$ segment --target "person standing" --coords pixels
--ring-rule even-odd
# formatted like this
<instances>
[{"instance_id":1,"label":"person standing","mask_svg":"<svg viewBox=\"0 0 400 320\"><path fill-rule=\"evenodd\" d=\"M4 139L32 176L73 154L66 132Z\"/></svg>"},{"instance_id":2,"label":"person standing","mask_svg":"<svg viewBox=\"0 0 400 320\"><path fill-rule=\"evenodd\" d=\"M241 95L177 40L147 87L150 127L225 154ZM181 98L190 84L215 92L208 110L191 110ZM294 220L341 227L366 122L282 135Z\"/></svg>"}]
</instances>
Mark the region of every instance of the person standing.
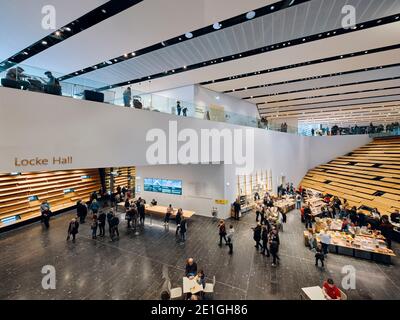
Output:
<instances>
[{"instance_id":1,"label":"person standing","mask_svg":"<svg viewBox=\"0 0 400 320\"><path fill-rule=\"evenodd\" d=\"M257 226L253 228L252 227L253 233L253 238L256 243L255 248L258 250L259 247L262 248L261 244L260 244L262 228L261 230L261 224L259 223L257 223Z\"/></svg>"},{"instance_id":2,"label":"person standing","mask_svg":"<svg viewBox=\"0 0 400 320\"><path fill-rule=\"evenodd\" d=\"M119 223L119 219L114 213L113 216L111 220L111 241L118 240L119 240L119 232L118 227Z\"/></svg>"},{"instance_id":3,"label":"person standing","mask_svg":"<svg viewBox=\"0 0 400 320\"><path fill-rule=\"evenodd\" d=\"M145 221L145 200L140 198L139 198L140 200L137 204L137 208L139 215L139 220L140 224L144 225Z\"/></svg>"},{"instance_id":4,"label":"person standing","mask_svg":"<svg viewBox=\"0 0 400 320\"><path fill-rule=\"evenodd\" d=\"M321 244L318 244L316 248L315 259L315 266L318 266L318 262L321 261L321 266L324 267L324 255L323 251L322 246Z\"/></svg>"},{"instance_id":5,"label":"person standing","mask_svg":"<svg viewBox=\"0 0 400 320\"><path fill-rule=\"evenodd\" d=\"M124 90L123 95L123 99L125 108L126 107L131 107L131 103L132 95L131 89L132 88L128 87Z\"/></svg>"},{"instance_id":6,"label":"person standing","mask_svg":"<svg viewBox=\"0 0 400 320\"><path fill-rule=\"evenodd\" d=\"M261 236L263 251L260 253L265 255L265 251L267 253L266 256L269 257L270 257L270 253L268 247L268 240L269 230L268 230L266 225L265 224L262 228L262 231Z\"/></svg>"},{"instance_id":7,"label":"person standing","mask_svg":"<svg viewBox=\"0 0 400 320\"><path fill-rule=\"evenodd\" d=\"M179 231L182 218L183 214L183 212L182 208L179 208L176 215L175 220L177 226L176 227L176 236L177 236Z\"/></svg>"},{"instance_id":8,"label":"person standing","mask_svg":"<svg viewBox=\"0 0 400 320\"><path fill-rule=\"evenodd\" d=\"M173 209L171 204L170 203L166 211L166 213L164 219L164 226L169 226L169 224L170 218L173 212Z\"/></svg>"},{"instance_id":9,"label":"person standing","mask_svg":"<svg viewBox=\"0 0 400 320\"><path fill-rule=\"evenodd\" d=\"M92 212L92 214L97 214L100 207L99 204L96 199L93 199L91 204L90 205L90 209Z\"/></svg>"},{"instance_id":10,"label":"person standing","mask_svg":"<svg viewBox=\"0 0 400 320\"><path fill-rule=\"evenodd\" d=\"M222 246L222 239L224 239L226 245L228 242L226 238L226 228L224 220L220 220L218 226L219 236L220 240L219 242L219 246Z\"/></svg>"},{"instance_id":11,"label":"person standing","mask_svg":"<svg viewBox=\"0 0 400 320\"><path fill-rule=\"evenodd\" d=\"M106 216L108 225L109 227L109 234L111 238L112 234L112 224L113 212L112 210L108 212Z\"/></svg>"},{"instance_id":12,"label":"person standing","mask_svg":"<svg viewBox=\"0 0 400 320\"><path fill-rule=\"evenodd\" d=\"M182 108L180 104L180 101L177 101L176 110L177 108L177 115L180 116L181 114Z\"/></svg>"},{"instance_id":13,"label":"person standing","mask_svg":"<svg viewBox=\"0 0 400 320\"><path fill-rule=\"evenodd\" d=\"M383 215L381 220L382 220L380 227L381 232L385 239L388 249L391 249L392 245L393 231L393 225L391 224L387 215Z\"/></svg>"},{"instance_id":14,"label":"person standing","mask_svg":"<svg viewBox=\"0 0 400 320\"><path fill-rule=\"evenodd\" d=\"M300 209L301 207L301 197L300 193L297 193L296 198L296 209Z\"/></svg>"},{"instance_id":15,"label":"person standing","mask_svg":"<svg viewBox=\"0 0 400 320\"><path fill-rule=\"evenodd\" d=\"M70 238L72 234L72 241L75 242L76 236L76 234L78 234L79 227L79 223L76 218L74 218L70 221L69 225L68 230L67 242Z\"/></svg>"},{"instance_id":16,"label":"person standing","mask_svg":"<svg viewBox=\"0 0 400 320\"><path fill-rule=\"evenodd\" d=\"M235 231L233 225L230 225L229 228L227 235L229 250L229 254L232 254L233 252L233 243L234 233Z\"/></svg>"},{"instance_id":17,"label":"person standing","mask_svg":"<svg viewBox=\"0 0 400 320\"><path fill-rule=\"evenodd\" d=\"M277 263L280 259L278 255L280 242L278 232L276 229L273 229L271 233L269 238L270 252L273 258L272 266L275 267Z\"/></svg>"},{"instance_id":18,"label":"person standing","mask_svg":"<svg viewBox=\"0 0 400 320\"><path fill-rule=\"evenodd\" d=\"M106 219L106 215L104 211L101 211L98 217L98 222L100 234L99 235L100 237L104 237L105 235L105 229Z\"/></svg>"},{"instance_id":19,"label":"person standing","mask_svg":"<svg viewBox=\"0 0 400 320\"><path fill-rule=\"evenodd\" d=\"M77 205L77 216L79 217L80 223L81 224L85 223L85 220L87 215L88 209L86 205L87 204L83 202L85 201L79 200L78 204Z\"/></svg>"},{"instance_id":20,"label":"person standing","mask_svg":"<svg viewBox=\"0 0 400 320\"><path fill-rule=\"evenodd\" d=\"M328 253L328 249L331 242L331 238L330 234L326 231L321 231L320 236L320 242L322 247L323 253L326 256Z\"/></svg>"},{"instance_id":21,"label":"person standing","mask_svg":"<svg viewBox=\"0 0 400 320\"><path fill-rule=\"evenodd\" d=\"M180 226L180 240L183 242L185 242L186 238L187 226L187 220L182 215L182 218Z\"/></svg>"},{"instance_id":22,"label":"person standing","mask_svg":"<svg viewBox=\"0 0 400 320\"><path fill-rule=\"evenodd\" d=\"M96 214L93 215L93 220L91 225L92 235L92 239L97 239L98 220L98 219Z\"/></svg>"},{"instance_id":23,"label":"person standing","mask_svg":"<svg viewBox=\"0 0 400 320\"><path fill-rule=\"evenodd\" d=\"M234 216L235 220L239 220L240 213L241 207L239 199L236 199L236 200L233 205L234 212Z\"/></svg>"},{"instance_id":24,"label":"person standing","mask_svg":"<svg viewBox=\"0 0 400 320\"><path fill-rule=\"evenodd\" d=\"M304 209L304 215L305 227L306 229L311 228L312 228L312 216L310 206L307 204Z\"/></svg>"}]
</instances>

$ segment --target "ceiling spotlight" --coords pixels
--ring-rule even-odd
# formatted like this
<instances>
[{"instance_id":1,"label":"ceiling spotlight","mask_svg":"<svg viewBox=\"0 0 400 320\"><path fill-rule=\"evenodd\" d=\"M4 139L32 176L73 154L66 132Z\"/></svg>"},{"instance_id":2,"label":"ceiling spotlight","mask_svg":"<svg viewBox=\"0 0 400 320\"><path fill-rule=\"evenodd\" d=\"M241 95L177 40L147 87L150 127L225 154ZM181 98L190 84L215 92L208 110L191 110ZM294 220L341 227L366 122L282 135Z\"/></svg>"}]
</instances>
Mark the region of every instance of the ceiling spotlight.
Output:
<instances>
[{"instance_id":1,"label":"ceiling spotlight","mask_svg":"<svg viewBox=\"0 0 400 320\"><path fill-rule=\"evenodd\" d=\"M187 69L187 66L183 66L183 69Z\"/></svg>"},{"instance_id":2,"label":"ceiling spotlight","mask_svg":"<svg viewBox=\"0 0 400 320\"><path fill-rule=\"evenodd\" d=\"M95 66L92 68L96 69L99 67Z\"/></svg>"},{"instance_id":3,"label":"ceiling spotlight","mask_svg":"<svg viewBox=\"0 0 400 320\"><path fill-rule=\"evenodd\" d=\"M112 63L112 61L106 61L107 64L111 65Z\"/></svg>"},{"instance_id":4,"label":"ceiling spotlight","mask_svg":"<svg viewBox=\"0 0 400 320\"><path fill-rule=\"evenodd\" d=\"M55 34L56 36L60 36L61 34L61 32L60 31L56 31Z\"/></svg>"},{"instance_id":5,"label":"ceiling spotlight","mask_svg":"<svg viewBox=\"0 0 400 320\"><path fill-rule=\"evenodd\" d=\"M124 54L124 57L127 58L128 56L128 54Z\"/></svg>"},{"instance_id":6,"label":"ceiling spotlight","mask_svg":"<svg viewBox=\"0 0 400 320\"><path fill-rule=\"evenodd\" d=\"M193 34L191 32L187 32L186 34L185 32L185 37L189 39L193 38Z\"/></svg>"},{"instance_id":7,"label":"ceiling spotlight","mask_svg":"<svg viewBox=\"0 0 400 320\"><path fill-rule=\"evenodd\" d=\"M26 51L23 52L24 55L28 55L28 52Z\"/></svg>"},{"instance_id":8,"label":"ceiling spotlight","mask_svg":"<svg viewBox=\"0 0 400 320\"><path fill-rule=\"evenodd\" d=\"M274 10L275 8L276 7L272 6L271 5L270 10Z\"/></svg>"},{"instance_id":9,"label":"ceiling spotlight","mask_svg":"<svg viewBox=\"0 0 400 320\"><path fill-rule=\"evenodd\" d=\"M115 59L114 58L114 62L117 62L119 60Z\"/></svg>"},{"instance_id":10,"label":"ceiling spotlight","mask_svg":"<svg viewBox=\"0 0 400 320\"><path fill-rule=\"evenodd\" d=\"M42 41L42 43L41 41L42 45L47 45L47 41Z\"/></svg>"},{"instance_id":11,"label":"ceiling spotlight","mask_svg":"<svg viewBox=\"0 0 400 320\"><path fill-rule=\"evenodd\" d=\"M108 12L104 9L100 10L103 12L101 13L105 13Z\"/></svg>"},{"instance_id":12,"label":"ceiling spotlight","mask_svg":"<svg viewBox=\"0 0 400 320\"><path fill-rule=\"evenodd\" d=\"M256 15L255 11L251 11L246 14L246 18L250 20L251 19L253 19Z\"/></svg>"},{"instance_id":13,"label":"ceiling spotlight","mask_svg":"<svg viewBox=\"0 0 400 320\"><path fill-rule=\"evenodd\" d=\"M137 53L133 52L132 51L131 56L136 56L136 54Z\"/></svg>"},{"instance_id":14,"label":"ceiling spotlight","mask_svg":"<svg viewBox=\"0 0 400 320\"><path fill-rule=\"evenodd\" d=\"M216 30L219 30L222 26L222 24L218 22L217 22L213 24L213 28Z\"/></svg>"},{"instance_id":15,"label":"ceiling spotlight","mask_svg":"<svg viewBox=\"0 0 400 320\"><path fill-rule=\"evenodd\" d=\"M183 38L179 38L179 41L183 40L181 39Z\"/></svg>"},{"instance_id":16,"label":"ceiling spotlight","mask_svg":"<svg viewBox=\"0 0 400 320\"><path fill-rule=\"evenodd\" d=\"M69 32L71 32L71 28L67 27L65 28L63 29Z\"/></svg>"}]
</instances>

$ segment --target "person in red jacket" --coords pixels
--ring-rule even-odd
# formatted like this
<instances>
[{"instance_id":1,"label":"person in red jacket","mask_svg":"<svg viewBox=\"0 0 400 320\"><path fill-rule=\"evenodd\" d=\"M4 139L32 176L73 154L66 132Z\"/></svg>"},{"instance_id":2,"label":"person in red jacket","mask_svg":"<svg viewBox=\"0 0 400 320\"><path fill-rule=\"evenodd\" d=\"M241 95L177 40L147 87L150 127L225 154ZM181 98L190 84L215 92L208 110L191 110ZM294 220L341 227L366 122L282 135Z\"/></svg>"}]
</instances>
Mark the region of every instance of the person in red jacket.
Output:
<instances>
[{"instance_id":1,"label":"person in red jacket","mask_svg":"<svg viewBox=\"0 0 400 320\"><path fill-rule=\"evenodd\" d=\"M330 278L326 280L323 285L323 290L325 297L329 300L341 300L341 293L337 286L335 285L333 280Z\"/></svg>"}]
</instances>

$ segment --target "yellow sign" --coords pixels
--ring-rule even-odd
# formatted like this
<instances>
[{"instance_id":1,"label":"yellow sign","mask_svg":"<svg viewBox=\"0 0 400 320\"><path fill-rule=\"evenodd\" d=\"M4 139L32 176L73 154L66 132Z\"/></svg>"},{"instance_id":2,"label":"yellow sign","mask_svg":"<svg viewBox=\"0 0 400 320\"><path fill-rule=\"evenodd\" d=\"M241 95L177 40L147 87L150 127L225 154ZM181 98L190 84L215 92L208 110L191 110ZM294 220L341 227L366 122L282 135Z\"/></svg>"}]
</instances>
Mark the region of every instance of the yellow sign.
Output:
<instances>
[{"instance_id":1,"label":"yellow sign","mask_svg":"<svg viewBox=\"0 0 400 320\"><path fill-rule=\"evenodd\" d=\"M228 200L215 200L215 203L218 204L222 204L223 205L228 204Z\"/></svg>"}]
</instances>

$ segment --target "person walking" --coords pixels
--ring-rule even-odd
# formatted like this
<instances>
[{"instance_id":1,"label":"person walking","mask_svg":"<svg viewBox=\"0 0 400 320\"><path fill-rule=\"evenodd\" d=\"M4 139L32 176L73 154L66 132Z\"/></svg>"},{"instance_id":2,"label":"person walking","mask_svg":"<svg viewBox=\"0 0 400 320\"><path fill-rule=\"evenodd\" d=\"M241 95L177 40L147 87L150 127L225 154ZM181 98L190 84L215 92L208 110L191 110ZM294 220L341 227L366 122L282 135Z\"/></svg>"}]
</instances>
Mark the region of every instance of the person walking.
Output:
<instances>
[{"instance_id":1,"label":"person walking","mask_svg":"<svg viewBox=\"0 0 400 320\"><path fill-rule=\"evenodd\" d=\"M47 200L44 200L41 205L40 207L41 213L41 220L44 225L45 225L46 229L50 228L49 227L49 222L51 214L50 207L50 205Z\"/></svg>"},{"instance_id":2,"label":"person walking","mask_svg":"<svg viewBox=\"0 0 400 320\"><path fill-rule=\"evenodd\" d=\"M304 215L305 227L306 229L311 228L312 228L312 216L310 206L309 207L308 203L304 209Z\"/></svg>"},{"instance_id":3,"label":"person walking","mask_svg":"<svg viewBox=\"0 0 400 320\"><path fill-rule=\"evenodd\" d=\"M187 220L182 215L182 219L180 225L180 240L183 242L187 241L186 240L187 224Z\"/></svg>"},{"instance_id":4,"label":"person walking","mask_svg":"<svg viewBox=\"0 0 400 320\"><path fill-rule=\"evenodd\" d=\"M132 95L131 89L132 88L128 87L124 90L123 95L123 99L125 108L126 107L131 107L131 103Z\"/></svg>"},{"instance_id":5,"label":"person walking","mask_svg":"<svg viewBox=\"0 0 400 320\"><path fill-rule=\"evenodd\" d=\"M73 218L70 222L68 227L68 231L67 242L70 238L72 234L72 241L75 242L76 236L76 234L78 234L79 227L79 223L76 218Z\"/></svg>"},{"instance_id":6,"label":"person walking","mask_svg":"<svg viewBox=\"0 0 400 320\"><path fill-rule=\"evenodd\" d=\"M259 247L262 248L262 245L260 243L261 237L261 233L262 229L261 228L261 224L259 223L257 223L257 226L253 228L252 227L253 233L253 238L256 243L255 248L258 250Z\"/></svg>"},{"instance_id":7,"label":"person walking","mask_svg":"<svg viewBox=\"0 0 400 320\"><path fill-rule=\"evenodd\" d=\"M227 237L228 243L227 243L229 247L229 254L232 254L233 252L233 240L235 231L233 225L230 225L228 230Z\"/></svg>"},{"instance_id":8,"label":"person walking","mask_svg":"<svg viewBox=\"0 0 400 320\"><path fill-rule=\"evenodd\" d=\"M98 217L98 223L100 235L99 233L100 238L105 236L105 229L106 219L106 215L104 211L101 211Z\"/></svg>"},{"instance_id":9,"label":"person walking","mask_svg":"<svg viewBox=\"0 0 400 320\"><path fill-rule=\"evenodd\" d=\"M218 226L219 236L220 240L219 242L219 246L222 246L222 239L224 239L225 243L225 244L229 244L228 243L226 236L226 228L224 220L220 220Z\"/></svg>"},{"instance_id":10,"label":"person walking","mask_svg":"<svg viewBox=\"0 0 400 320\"><path fill-rule=\"evenodd\" d=\"M177 111L177 115L180 116L181 114L182 108L180 104L180 101L177 101L176 109Z\"/></svg>"},{"instance_id":11,"label":"person walking","mask_svg":"<svg viewBox=\"0 0 400 320\"><path fill-rule=\"evenodd\" d=\"M98 220L98 219L96 214L93 215L93 220L91 225L92 235L92 239L97 239Z\"/></svg>"},{"instance_id":12,"label":"person walking","mask_svg":"<svg viewBox=\"0 0 400 320\"><path fill-rule=\"evenodd\" d=\"M145 219L145 203L146 203L144 199L138 198L141 200L138 200L137 204L137 208L139 215L139 221L144 227Z\"/></svg>"},{"instance_id":13,"label":"person walking","mask_svg":"<svg viewBox=\"0 0 400 320\"><path fill-rule=\"evenodd\" d=\"M280 242L278 232L276 229L273 229L269 237L270 252L273 258L272 266L275 267L277 263L280 259L278 255Z\"/></svg>"},{"instance_id":14,"label":"person walking","mask_svg":"<svg viewBox=\"0 0 400 320\"><path fill-rule=\"evenodd\" d=\"M265 255L265 251L267 253L266 256L269 257L270 257L270 252L268 248L268 240L269 230L268 230L266 225L265 224L262 228L262 230L261 237L263 250L260 253Z\"/></svg>"},{"instance_id":15,"label":"person walking","mask_svg":"<svg viewBox=\"0 0 400 320\"><path fill-rule=\"evenodd\" d=\"M179 208L176 215L175 220L177 226L176 227L176 236L177 236L179 231L182 218L183 214L183 212L182 208Z\"/></svg>"},{"instance_id":16,"label":"person walking","mask_svg":"<svg viewBox=\"0 0 400 320\"><path fill-rule=\"evenodd\" d=\"M331 238L330 234L326 231L321 231L320 236L320 241L324 256L325 254L325 257L328 253L328 249L331 242Z\"/></svg>"},{"instance_id":17,"label":"person walking","mask_svg":"<svg viewBox=\"0 0 400 320\"><path fill-rule=\"evenodd\" d=\"M324 267L324 257L325 257L323 252L322 245L320 244L318 244L316 248L315 259L315 266L318 266L318 262L321 261L321 266Z\"/></svg>"}]
</instances>

